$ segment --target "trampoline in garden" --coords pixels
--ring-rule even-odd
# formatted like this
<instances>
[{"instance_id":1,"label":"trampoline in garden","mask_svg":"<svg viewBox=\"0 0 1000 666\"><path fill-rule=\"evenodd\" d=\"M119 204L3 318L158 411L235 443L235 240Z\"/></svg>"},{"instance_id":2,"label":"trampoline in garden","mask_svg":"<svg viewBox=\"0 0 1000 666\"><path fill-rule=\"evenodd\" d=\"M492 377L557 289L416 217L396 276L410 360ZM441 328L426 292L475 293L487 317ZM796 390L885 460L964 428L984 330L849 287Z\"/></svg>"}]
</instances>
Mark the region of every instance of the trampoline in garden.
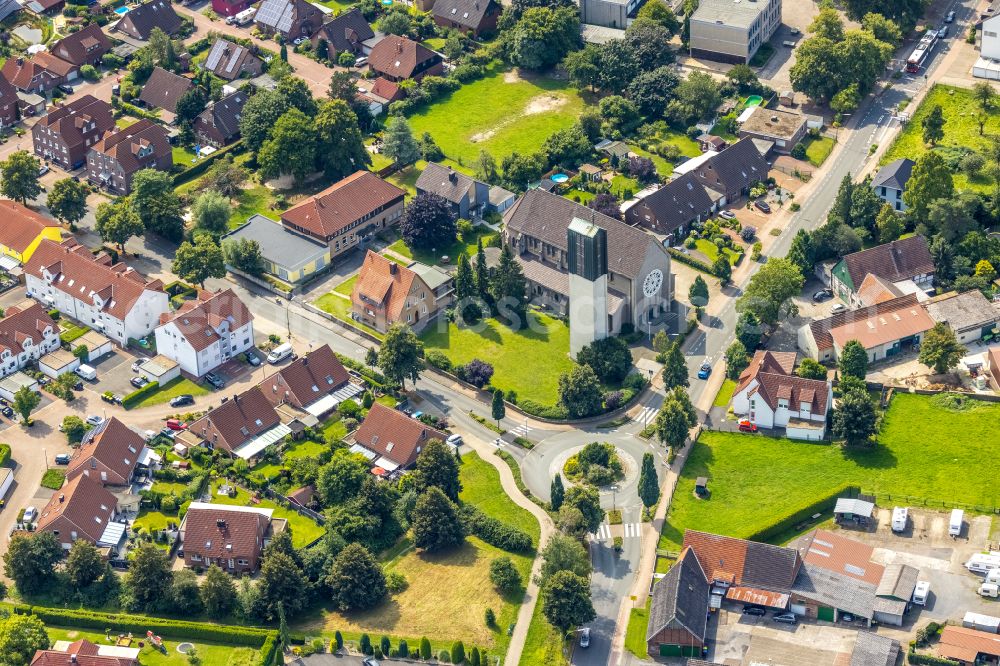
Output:
<instances>
[{"instance_id":1,"label":"trampoline in garden","mask_svg":"<svg viewBox=\"0 0 1000 666\"><path fill-rule=\"evenodd\" d=\"M744 108L749 108L758 106L763 103L763 98L758 95L751 95L745 100L744 104Z\"/></svg>"},{"instance_id":2,"label":"trampoline in garden","mask_svg":"<svg viewBox=\"0 0 1000 666\"><path fill-rule=\"evenodd\" d=\"M176 648L177 652L182 654L186 654L194 649L194 645L189 642L184 642L179 644Z\"/></svg>"}]
</instances>

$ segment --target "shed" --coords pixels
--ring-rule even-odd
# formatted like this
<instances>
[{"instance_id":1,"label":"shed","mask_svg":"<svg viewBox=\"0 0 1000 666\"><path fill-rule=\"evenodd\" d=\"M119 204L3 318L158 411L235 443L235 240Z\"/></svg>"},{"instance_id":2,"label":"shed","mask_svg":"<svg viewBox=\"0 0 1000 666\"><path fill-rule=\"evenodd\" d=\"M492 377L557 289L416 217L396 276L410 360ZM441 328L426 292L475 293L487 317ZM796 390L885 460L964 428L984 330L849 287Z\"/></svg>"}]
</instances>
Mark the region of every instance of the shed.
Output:
<instances>
[{"instance_id":1,"label":"shed","mask_svg":"<svg viewBox=\"0 0 1000 666\"><path fill-rule=\"evenodd\" d=\"M697 477L696 482L695 489L696 493L700 496L704 496L708 494L707 485L708 477Z\"/></svg>"},{"instance_id":2,"label":"shed","mask_svg":"<svg viewBox=\"0 0 1000 666\"><path fill-rule=\"evenodd\" d=\"M31 391L38 391L38 383L35 379L23 372L17 371L0 380L0 397L13 402L14 394L22 387L27 386Z\"/></svg>"},{"instance_id":3,"label":"shed","mask_svg":"<svg viewBox=\"0 0 1000 666\"><path fill-rule=\"evenodd\" d=\"M795 102L795 92L790 90L786 90L779 93L778 100L780 104L786 106L794 106Z\"/></svg>"},{"instance_id":4,"label":"shed","mask_svg":"<svg viewBox=\"0 0 1000 666\"><path fill-rule=\"evenodd\" d=\"M151 381L157 381L161 387L180 376L180 367L177 362L162 355L158 355L153 358L143 363L140 367L141 374Z\"/></svg>"},{"instance_id":5,"label":"shed","mask_svg":"<svg viewBox=\"0 0 1000 666\"><path fill-rule=\"evenodd\" d=\"M806 125L807 129L812 129L819 130L823 128L824 124L824 120L822 116L813 114L806 114Z\"/></svg>"},{"instance_id":6,"label":"shed","mask_svg":"<svg viewBox=\"0 0 1000 666\"><path fill-rule=\"evenodd\" d=\"M88 350L88 363L94 362L107 354L112 353L113 349L112 342L109 338L98 332L93 330L89 330L77 340L76 344L86 346Z\"/></svg>"},{"instance_id":7,"label":"shed","mask_svg":"<svg viewBox=\"0 0 1000 666\"><path fill-rule=\"evenodd\" d=\"M993 633L1000 633L1000 618L983 614L972 612L967 612L964 617L962 623L963 627L976 629Z\"/></svg>"},{"instance_id":8,"label":"shed","mask_svg":"<svg viewBox=\"0 0 1000 666\"><path fill-rule=\"evenodd\" d=\"M63 374L74 371L81 363L80 359L70 352L63 349L58 349L41 357L38 362L38 367L41 372L54 379Z\"/></svg>"},{"instance_id":9,"label":"shed","mask_svg":"<svg viewBox=\"0 0 1000 666\"><path fill-rule=\"evenodd\" d=\"M872 519L875 505L871 502L859 499L849 498L838 498L835 505L834 512L836 522L840 523L851 522L861 525L867 525Z\"/></svg>"}]
</instances>

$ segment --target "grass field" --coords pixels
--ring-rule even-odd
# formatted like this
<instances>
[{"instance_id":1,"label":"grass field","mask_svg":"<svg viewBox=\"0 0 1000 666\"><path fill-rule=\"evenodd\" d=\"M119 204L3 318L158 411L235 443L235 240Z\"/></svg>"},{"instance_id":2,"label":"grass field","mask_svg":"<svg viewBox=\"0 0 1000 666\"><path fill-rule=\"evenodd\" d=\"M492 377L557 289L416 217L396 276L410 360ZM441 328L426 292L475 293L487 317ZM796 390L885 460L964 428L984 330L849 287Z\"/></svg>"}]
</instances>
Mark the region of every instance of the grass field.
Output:
<instances>
[{"instance_id":1,"label":"grass field","mask_svg":"<svg viewBox=\"0 0 1000 666\"><path fill-rule=\"evenodd\" d=\"M259 214L276 221L278 217L277 213L269 208L273 198L273 192L262 184L242 190L239 196L237 205L233 208L229 223L230 230L243 224L254 214Z\"/></svg>"},{"instance_id":2,"label":"grass field","mask_svg":"<svg viewBox=\"0 0 1000 666\"><path fill-rule=\"evenodd\" d=\"M829 137L807 137L804 141L806 148L806 160L813 166L818 168L827 160L835 145L835 140Z\"/></svg>"},{"instance_id":3,"label":"grass field","mask_svg":"<svg viewBox=\"0 0 1000 666\"><path fill-rule=\"evenodd\" d=\"M538 150L549 135L574 123L586 105L577 91L566 82L539 75L523 78L512 71L506 72L498 71L492 75L465 85L441 100L425 107L410 116L409 121L415 136L429 131L447 157L468 164L473 163L484 148L499 161L509 153L531 154Z\"/></svg>"},{"instance_id":4,"label":"grass field","mask_svg":"<svg viewBox=\"0 0 1000 666\"><path fill-rule=\"evenodd\" d=\"M189 394L196 398L202 396L210 394L211 390L205 386L196 383L184 377L178 377L160 388L159 390L146 396L143 400L131 406L131 409L140 408L166 403L175 397L185 394Z\"/></svg>"},{"instance_id":5,"label":"grass field","mask_svg":"<svg viewBox=\"0 0 1000 666\"><path fill-rule=\"evenodd\" d=\"M341 320L366 331L381 340L383 335L373 328L359 321L355 321L351 316L352 306L349 295L346 297L342 294L332 291L313 301L313 305Z\"/></svg>"},{"instance_id":6,"label":"grass field","mask_svg":"<svg viewBox=\"0 0 1000 666\"><path fill-rule=\"evenodd\" d=\"M533 543L537 546L540 535L540 528L537 520L530 512L514 503L506 493L496 491L501 487L499 473L495 467L482 459L474 452L462 454L461 480L463 487L459 497L463 503L476 506L484 513L532 535Z\"/></svg>"},{"instance_id":7,"label":"grass field","mask_svg":"<svg viewBox=\"0 0 1000 666\"><path fill-rule=\"evenodd\" d=\"M166 655L148 644L141 648L139 660L144 666L186 666L190 665L187 655L177 652L177 645L182 642L194 643L196 655L203 666L256 666L259 660L257 651L250 648L184 639L179 640L164 636ZM51 641L73 641L85 639L97 644L109 644L104 634L47 626L47 633ZM138 637L132 647L137 647Z\"/></svg>"},{"instance_id":8,"label":"grass field","mask_svg":"<svg viewBox=\"0 0 1000 666\"><path fill-rule=\"evenodd\" d=\"M642 659L647 659L647 653L646 634L649 618L649 605L652 599L647 599L647 603L645 607L641 608L634 608L630 609L630 614L626 632L625 647L636 656Z\"/></svg>"},{"instance_id":9,"label":"grass field","mask_svg":"<svg viewBox=\"0 0 1000 666\"><path fill-rule=\"evenodd\" d=\"M728 405L736 388L737 385L735 381L730 379L726 379L718 392L712 406L719 407L724 407Z\"/></svg>"},{"instance_id":10,"label":"grass field","mask_svg":"<svg viewBox=\"0 0 1000 666\"><path fill-rule=\"evenodd\" d=\"M561 374L570 372L575 365L567 354L569 347L569 329L567 323L529 310L529 316L535 324L516 331L492 318L473 327L461 326L440 320L422 333L421 338L427 350L438 349L447 355L453 364L464 364L476 358L491 362L495 370L491 384L503 390L515 389L519 400L530 399L543 404L554 404L558 399L558 379Z\"/></svg>"},{"instance_id":11,"label":"grass field","mask_svg":"<svg viewBox=\"0 0 1000 666\"><path fill-rule=\"evenodd\" d=\"M560 639L559 632L550 625L542 614L542 602L540 598L535 607L518 666L569 666L569 661L567 657L568 641L564 644Z\"/></svg>"},{"instance_id":12,"label":"grass field","mask_svg":"<svg viewBox=\"0 0 1000 666\"><path fill-rule=\"evenodd\" d=\"M270 463L262 464L252 468L252 471L261 474L267 479L272 479L278 476L283 466L296 459L305 458L318 458L320 454L330 449L329 445L325 443L312 440L304 440L299 442L295 442L283 451L281 455L282 463Z\"/></svg>"},{"instance_id":13,"label":"grass field","mask_svg":"<svg viewBox=\"0 0 1000 666\"><path fill-rule=\"evenodd\" d=\"M42 487L54 490L59 490L62 486L65 480L65 472L59 469L51 468L44 473L41 482Z\"/></svg>"},{"instance_id":14,"label":"grass field","mask_svg":"<svg viewBox=\"0 0 1000 666\"><path fill-rule=\"evenodd\" d=\"M972 406L961 410L949 409L941 398L897 393L885 415L877 446L870 449L846 449L835 445L815 444L713 431L703 433L693 449L684 468L660 539L660 548L679 551L685 527L740 537L746 536L773 523L777 519L847 484L859 485L864 493L890 494L911 505L920 505L919 499L951 501L992 507L1000 505L1000 488L990 483L956 483L956 479L968 478L993 453L1000 451L995 432L1000 416L1000 404L968 402ZM709 477L710 500L694 499L694 481L697 476Z\"/></svg>"},{"instance_id":15,"label":"grass field","mask_svg":"<svg viewBox=\"0 0 1000 666\"><path fill-rule=\"evenodd\" d=\"M881 162L884 164L903 157L915 160L929 149L922 139L922 121L935 105L940 105L945 119L943 140L937 143L940 147L955 146L983 150L990 144L990 137L1000 134L1000 108L995 106L989 113L981 136L976 120L979 110L970 90L937 84L928 93L898 136L895 142L885 154ZM952 174L957 189L972 189L986 193L992 185L986 177L979 177L971 182L966 175L960 171Z\"/></svg>"},{"instance_id":16,"label":"grass field","mask_svg":"<svg viewBox=\"0 0 1000 666\"><path fill-rule=\"evenodd\" d=\"M438 248L434 252L409 248L401 238L386 248L399 255L430 265L438 265L442 256L448 256L451 263L457 264L459 255L464 252L473 262L476 256L478 239L482 238L485 247L487 240L494 232L486 226L476 225L473 233L468 234L468 238L463 237L458 239L448 247Z\"/></svg>"},{"instance_id":17,"label":"grass field","mask_svg":"<svg viewBox=\"0 0 1000 666\"><path fill-rule=\"evenodd\" d=\"M715 262L719 255L719 247L714 243L705 239L698 239L696 242L696 250L708 258L710 264ZM728 248L724 248L724 251L729 260L731 265L735 265L739 260L742 255Z\"/></svg>"}]
</instances>

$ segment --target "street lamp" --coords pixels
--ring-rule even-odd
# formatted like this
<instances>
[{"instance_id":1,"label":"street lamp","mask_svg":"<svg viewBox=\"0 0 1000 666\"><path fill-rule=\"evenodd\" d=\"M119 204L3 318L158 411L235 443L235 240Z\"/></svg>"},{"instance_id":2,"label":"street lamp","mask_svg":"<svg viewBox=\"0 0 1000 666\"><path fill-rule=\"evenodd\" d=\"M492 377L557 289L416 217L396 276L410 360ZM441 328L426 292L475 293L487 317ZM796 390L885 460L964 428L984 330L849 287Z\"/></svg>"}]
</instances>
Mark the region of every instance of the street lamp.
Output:
<instances>
[{"instance_id":1,"label":"street lamp","mask_svg":"<svg viewBox=\"0 0 1000 666\"><path fill-rule=\"evenodd\" d=\"M618 489L619 489L617 484L613 484L612 483L611 488L613 495L613 511L616 511L616 493Z\"/></svg>"}]
</instances>

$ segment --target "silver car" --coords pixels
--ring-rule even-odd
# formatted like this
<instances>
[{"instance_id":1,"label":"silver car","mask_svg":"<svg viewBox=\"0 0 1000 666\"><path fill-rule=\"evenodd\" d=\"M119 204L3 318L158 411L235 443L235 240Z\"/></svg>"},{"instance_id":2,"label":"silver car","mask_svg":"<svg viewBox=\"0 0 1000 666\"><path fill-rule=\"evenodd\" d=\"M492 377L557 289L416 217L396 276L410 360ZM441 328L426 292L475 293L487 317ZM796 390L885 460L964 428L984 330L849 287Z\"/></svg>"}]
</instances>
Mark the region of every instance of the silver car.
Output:
<instances>
[{"instance_id":1,"label":"silver car","mask_svg":"<svg viewBox=\"0 0 1000 666\"><path fill-rule=\"evenodd\" d=\"M579 646L582 648L588 648L590 644L590 628L586 628L581 629L580 632Z\"/></svg>"}]
</instances>

